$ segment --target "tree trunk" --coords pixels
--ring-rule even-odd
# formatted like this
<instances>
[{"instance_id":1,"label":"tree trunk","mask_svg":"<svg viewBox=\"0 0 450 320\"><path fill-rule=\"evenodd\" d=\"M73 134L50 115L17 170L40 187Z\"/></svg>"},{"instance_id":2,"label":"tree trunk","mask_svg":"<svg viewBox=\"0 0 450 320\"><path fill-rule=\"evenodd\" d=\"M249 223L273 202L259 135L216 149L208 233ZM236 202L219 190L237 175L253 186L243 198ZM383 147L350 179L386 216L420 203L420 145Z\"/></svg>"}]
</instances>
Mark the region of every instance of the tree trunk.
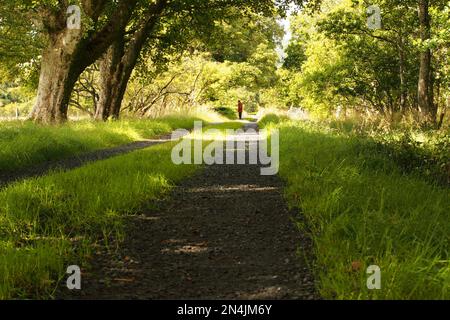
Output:
<instances>
[{"instance_id":1,"label":"tree trunk","mask_svg":"<svg viewBox=\"0 0 450 320\"><path fill-rule=\"evenodd\" d=\"M121 105L133 70L137 62L137 59L141 48L129 47L125 52L124 45L124 40L120 39L110 47L100 63L100 99L95 119L104 121L110 118L117 120L120 116Z\"/></svg>"},{"instance_id":2,"label":"tree trunk","mask_svg":"<svg viewBox=\"0 0 450 320\"><path fill-rule=\"evenodd\" d=\"M127 44L123 34L116 39L102 59L100 66L101 86L100 91L100 98L95 120L106 120L109 118L118 119L120 116L121 105L130 79L133 71L138 61L139 55L150 33L158 22L160 15L167 6L167 0L159 0L150 8L146 14L146 18L142 23L141 27L135 32Z\"/></svg>"},{"instance_id":3,"label":"tree trunk","mask_svg":"<svg viewBox=\"0 0 450 320\"><path fill-rule=\"evenodd\" d=\"M76 45L79 40L80 33L70 30L58 34L52 35L49 45L44 52L42 58L40 76L36 103L31 114L31 118L38 122L47 123L60 123L67 120L67 111L72 89L76 82L79 75L72 61L76 50Z\"/></svg>"},{"instance_id":4,"label":"tree trunk","mask_svg":"<svg viewBox=\"0 0 450 320\"><path fill-rule=\"evenodd\" d=\"M406 71L406 66L405 68L406 61L404 43L404 38L403 34L401 34L399 40L398 51L399 49L399 65L400 87L400 112L405 112L407 107L407 100L408 94L406 82L406 77L405 75Z\"/></svg>"},{"instance_id":5,"label":"tree trunk","mask_svg":"<svg viewBox=\"0 0 450 320\"><path fill-rule=\"evenodd\" d=\"M95 119L104 121L117 112L116 107L121 85L122 71L123 67L122 60L124 53L124 42L123 38L120 38L108 49L100 63L100 90L98 107L96 111Z\"/></svg>"},{"instance_id":6,"label":"tree trunk","mask_svg":"<svg viewBox=\"0 0 450 320\"><path fill-rule=\"evenodd\" d=\"M118 7L107 23L98 31L89 33L83 37L84 30L70 29L66 27L66 17L65 13L67 8L62 6L58 12L49 13L43 16L44 24L47 30L49 38L49 44L42 56L40 76L36 103L31 113L30 118L42 123L60 123L67 120L67 114L70 97L76 82L83 71L90 65L100 58L121 31L125 29L136 4L137 0L121 0ZM103 5L101 1L93 12L87 13L92 19L99 15L95 10L102 10ZM95 2L86 0L86 4Z\"/></svg>"},{"instance_id":7,"label":"tree trunk","mask_svg":"<svg viewBox=\"0 0 450 320\"><path fill-rule=\"evenodd\" d=\"M426 122L435 121L435 112L433 112L434 106L432 99L432 95L431 66L431 58L432 60L431 50L427 48L428 49L422 49L420 55L419 83L418 84L418 104L420 111L423 115ZM420 36L423 43L431 38L429 7L429 0L419 0L419 9L418 7L420 26Z\"/></svg>"}]
</instances>

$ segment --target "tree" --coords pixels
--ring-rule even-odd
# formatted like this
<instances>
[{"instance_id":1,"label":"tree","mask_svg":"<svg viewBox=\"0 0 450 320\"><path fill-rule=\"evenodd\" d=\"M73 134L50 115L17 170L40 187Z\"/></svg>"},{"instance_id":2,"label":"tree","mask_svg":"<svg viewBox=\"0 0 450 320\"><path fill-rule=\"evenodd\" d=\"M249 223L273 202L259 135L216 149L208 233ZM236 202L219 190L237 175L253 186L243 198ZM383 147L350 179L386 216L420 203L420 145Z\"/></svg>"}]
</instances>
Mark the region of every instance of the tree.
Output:
<instances>
[{"instance_id":1,"label":"tree","mask_svg":"<svg viewBox=\"0 0 450 320\"><path fill-rule=\"evenodd\" d=\"M100 76L101 80L99 104L94 117L98 120L105 120L110 117L119 118L120 109L125 92L133 70L138 60L141 51L147 39L157 23L161 14L168 5L168 0L157 0L155 3L151 4L142 16L135 30L128 39L124 29L120 32L105 54L100 63Z\"/></svg>"},{"instance_id":2,"label":"tree","mask_svg":"<svg viewBox=\"0 0 450 320\"><path fill-rule=\"evenodd\" d=\"M231 41L231 46L236 45L241 47L231 49L218 45L217 40L227 36L227 32L237 34L236 29L226 29L227 23L237 21L236 17L248 20L253 12L259 12L268 16L272 16L277 13L273 0L256 1L240 0L210 1L196 0L192 1L178 0L169 1L163 0L158 0L154 5L150 7L138 21L130 34L124 31L120 34L108 50L101 63L101 90L99 106L96 118L103 121L110 117L118 119L122 102L131 75L139 60L140 54L149 39L154 41L158 38L157 45L163 49L176 47L175 51L182 52L193 42L200 40L213 54L217 60L230 59L245 60L253 48L246 41L251 38L250 34L255 28L257 21L249 21L248 25L240 24L241 30L247 30L248 37L233 37L237 39L244 39L244 43L236 41ZM237 51L242 57L233 56ZM264 32L272 32L270 28ZM219 32L222 37L218 37Z\"/></svg>"},{"instance_id":3,"label":"tree","mask_svg":"<svg viewBox=\"0 0 450 320\"><path fill-rule=\"evenodd\" d=\"M445 18L440 13L446 1L404 0L379 0L370 2L381 7L382 21L382 29L372 30L367 27L367 2L358 0L332 1L323 2L325 9L322 13L312 15L316 21L313 26L319 28L311 34L319 33L334 41L336 49L343 55L342 60L337 60L336 65L345 60L352 62L340 65L342 71L348 72L348 77L355 82L345 81L337 84L336 92L342 96L352 96L362 100L362 106L367 101L378 110L388 115L392 115L396 112L405 112L409 110L419 110L423 121L434 123L441 98L434 98L441 95L443 61L442 56L437 57L437 52L443 52L444 30ZM293 41L290 49L301 56L305 51L304 47L295 46ZM307 58L313 53L315 49L311 49ZM293 67L300 68L301 61ZM341 87L347 83L347 88ZM294 69L290 64L289 69ZM301 68L296 72L302 72Z\"/></svg>"},{"instance_id":4,"label":"tree","mask_svg":"<svg viewBox=\"0 0 450 320\"><path fill-rule=\"evenodd\" d=\"M420 55L420 64L418 86L418 103L420 111L424 114L425 121L435 121L437 111L434 106L433 99L433 93L431 61L432 58L431 49L425 45L425 46L421 48ZM418 13L420 24L420 39L423 45L424 44L431 39L431 28L429 10L429 0L419 0L418 5Z\"/></svg>"},{"instance_id":5,"label":"tree","mask_svg":"<svg viewBox=\"0 0 450 320\"><path fill-rule=\"evenodd\" d=\"M308 23L308 19L306 15L298 15L291 17L291 30L292 36L285 51L286 57L283 62L283 67L289 70L294 71L300 71L303 64L307 59L306 52L306 45L310 39L310 31L303 27L303 26Z\"/></svg>"},{"instance_id":6,"label":"tree","mask_svg":"<svg viewBox=\"0 0 450 320\"><path fill-rule=\"evenodd\" d=\"M396 77L399 81L393 86L397 86L398 94L395 94L395 103L389 111L403 111L407 110L408 95L408 59L409 57L408 46L411 46L412 40L408 35L413 33L415 28L414 17L409 10L407 5L393 1L381 1L376 2L382 9L382 30L370 30L367 26L366 7L359 4L354 3L352 7L344 7L331 12L324 21L319 22L319 27L327 36L337 40L345 45L350 51L354 48L355 42L359 42L358 48L366 43L373 47L373 52L365 51L371 58L361 54L359 58L365 58L371 61L375 61L381 52L376 49L383 45L390 47L396 51L397 56L391 59L397 63L397 75L390 74L386 74L386 82L388 78ZM354 54L359 55L356 51Z\"/></svg>"},{"instance_id":7,"label":"tree","mask_svg":"<svg viewBox=\"0 0 450 320\"><path fill-rule=\"evenodd\" d=\"M167 33L158 45L153 38L141 56L145 59L137 65L135 75L130 82L124 105L124 111L133 112L141 116L153 116L169 111L173 108L188 108L207 104L215 107L234 106L238 98L246 101L246 106L254 108L267 102L271 98L266 91L276 87L278 80L276 67L279 60L276 49L281 37L280 28L275 17L266 17L260 14L252 13L244 14L235 8L229 8L222 13L219 20L210 15L215 19L213 28L208 25L209 30L191 33L179 32L182 25L186 25L183 18L171 23L170 32L167 24L163 24ZM204 23L191 24L190 31L199 30ZM162 54L167 60L157 58L157 53ZM182 39L176 38L180 34L184 34ZM212 42L211 38L221 40ZM182 54L185 48L187 54ZM170 43L171 47L164 47Z\"/></svg>"},{"instance_id":8,"label":"tree","mask_svg":"<svg viewBox=\"0 0 450 320\"><path fill-rule=\"evenodd\" d=\"M15 2L7 1L2 1L0 4L0 62L0 81L19 83L36 88L38 83L39 63L37 58L42 51L45 45L45 39L35 29L28 19L28 15L21 11L20 6L15 8Z\"/></svg>"},{"instance_id":9,"label":"tree","mask_svg":"<svg viewBox=\"0 0 450 320\"><path fill-rule=\"evenodd\" d=\"M35 56L34 59L40 63L40 71L36 102L31 117L36 120L44 123L61 122L67 120L67 108L73 88L80 74L100 57L112 42L118 32L123 29L130 19L138 0L102 0L98 1L90 0L70 1L64 0L52 1L48 0L42 1L23 1L5 0L2 5L6 15L16 15L22 22L26 21L29 26L27 33L32 39L42 38L45 45L39 57ZM68 28L68 18L72 18L77 8L81 8L82 20L80 27ZM5 28L13 28L15 24L8 20ZM76 5L79 7L69 7L71 5Z\"/></svg>"},{"instance_id":10,"label":"tree","mask_svg":"<svg viewBox=\"0 0 450 320\"><path fill-rule=\"evenodd\" d=\"M90 23L90 27L83 27L78 30L67 28L66 14L68 7L68 1L59 1L55 7L48 4L39 5L34 8L43 24L44 30L48 37L48 44L42 55L40 77L36 104L31 115L34 120L45 123L62 122L67 119L67 110L73 88L81 73L101 56L128 22L136 4L137 0L122 0L115 3L111 1L91 1L81 1L81 6Z\"/></svg>"},{"instance_id":11,"label":"tree","mask_svg":"<svg viewBox=\"0 0 450 320\"><path fill-rule=\"evenodd\" d=\"M45 46L40 55L33 58L35 62L40 64L40 72L37 93L37 100L30 117L39 122L50 123L66 121L68 106L75 83L84 70L108 52L101 69L109 78L102 78L104 90L99 108L98 117L105 119L105 113L111 112L116 115L131 72L139 59L142 49L161 17L184 15L191 12L203 22L208 22L220 19L220 10L232 7L240 8L244 12L254 12L274 15L286 9L289 3L303 3L299 0L225 0L221 1L185 0L96 0L44 0L40 1L30 0L21 1L11 0L3 0L1 6L9 17L18 14L23 21L29 22L28 36L33 39L43 38ZM82 16L81 28L67 28L67 17L73 12L73 7L68 11L70 5L78 5ZM0 32L13 27L12 19L2 18L0 22ZM113 61L127 62L114 67ZM119 84L117 89L112 90L115 84ZM170 9L166 14L164 8ZM206 23L203 28L208 29ZM109 101L111 96L114 101Z\"/></svg>"}]
</instances>

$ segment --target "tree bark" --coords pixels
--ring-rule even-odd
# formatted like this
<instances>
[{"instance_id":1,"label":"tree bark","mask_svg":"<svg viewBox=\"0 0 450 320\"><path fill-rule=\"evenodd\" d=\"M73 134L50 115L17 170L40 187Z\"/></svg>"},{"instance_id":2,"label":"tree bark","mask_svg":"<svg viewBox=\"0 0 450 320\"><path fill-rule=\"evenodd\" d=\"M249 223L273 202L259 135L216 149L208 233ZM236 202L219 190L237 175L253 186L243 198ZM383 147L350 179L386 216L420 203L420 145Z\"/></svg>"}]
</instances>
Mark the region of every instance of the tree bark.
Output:
<instances>
[{"instance_id":1,"label":"tree bark","mask_svg":"<svg viewBox=\"0 0 450 320\"><path fill-rule=\"evenodd\" d=\"M116 11L102 29L83 37L83 30L66 29L65 7L61 7L58 12L45 12L42 17L49 36L49 43L42 56L40 76L36 103L29 117L37 122L50 123L60 123L67 120L67 114L70 97L76 82L83 71L90 65L100 58L117 36L117 33L124 29L130 18L137 0L121 0ZM92 11L93 18L98 17L99 13ZM101 5L98 10L102 9Z\"/></svg>"},{"instance_id":2,"label":"tree bark","mask_svg":"<svg viewBox=\"0 0 450 320\"><path fill-rule=\"evenodd\" d=\"M77 76L70 63L74 51L73 46L76 41L78 36L72 32L69 32L53 36L48 47L43 54L41 68L37 100L31 115L34 120L44 123L59 123L67 120L67 110L71 91L77 79Z\"/></svg>"},{"instance_id":3,"label":"tree bark","mask_svg":"<svg viewBox=\"0 0 450 320\"><path fill-rule=\"evenodd\" d=\"M419 80L418 85L418 104L420 112L423 114L425 122L435 122L436 113L434 110L434 105L432 99L433 86L431 76L431 62L432 58L431 49L421 49L420 58ZM429 0L419 0L419 8L418 8L420 27L420 35L422 43L423 43L431 38L431 31L429 9Z\"/></svg>"},{"instance_id":4,"label":"tree bark","mask_svg":"<svg viewBox=\"0 0 450 320\"><path fill-rule=\"evenodd\" d=\"M403 33L402 33L399 38L399 43L398 47L399 55L399 66L400 88L400 112L403 112L402 113L406 111L408 94L405 72L406 74L406 59L404 43L404 37Z\"/></svg>"},{"instance_id":5,"label":"tree bark","mask_svg":"<svg viewBox=\"0 0 450 320\"><path fill-rule=\"evenodd\" d=\"M118 40L110 47L100 63L100 98L95 120L106 120L110 118L117 120L120 116L121 105L132 73L135 67L142 47L134 45L135 39L125 49L125 42L123 38Z\"/></svg>"},{"instance_id":6,"label":"tree bark","mask_svg":"<svg viewBox=\"0 0 450 320\"><path fill-rule=\"evenodd\" d=\"M116 119L120 118L120 112L123 99L130 79L133 71L136 65L141 51L151 32L157 23L161 14L167 6L167 0L159 0L147 11L139 29L135 31L128 43L125 39L125 34L117 38L115 42L110 47L102 59L100 71L101 83L99 104L95 118L104 121L109 118Z\"/></svg>"},{"instance_id":7,"label":"tree bark","mask_svg":"<svg viewBox=\"0 0 450 320\"><path fill-rule=\"evenodd\" d=\"M121 81L123 70L123 65L122 60L124 53L124 41L122 37L121 39L116 40L107 51L100 62L100 88L99 101L95 116L95 120L106 120L115 113L117 113L116 106L119 94L120 94L122 85Z\"/></svg>"}]
</instances>

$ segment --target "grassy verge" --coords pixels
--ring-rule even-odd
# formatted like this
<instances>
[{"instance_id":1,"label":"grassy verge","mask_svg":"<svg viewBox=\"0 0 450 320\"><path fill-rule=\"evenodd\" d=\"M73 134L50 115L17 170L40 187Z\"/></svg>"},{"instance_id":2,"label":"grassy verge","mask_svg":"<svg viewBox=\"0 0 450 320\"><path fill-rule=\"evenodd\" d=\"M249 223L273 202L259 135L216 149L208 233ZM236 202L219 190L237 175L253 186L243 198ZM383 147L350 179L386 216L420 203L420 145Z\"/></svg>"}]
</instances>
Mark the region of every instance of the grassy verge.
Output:
<instances>
[{"instance_id":1,"label":"grassy verge","mask_svg":"<svg viewBox=\"0 0 450 320\"><path fill-rule=\"evenodd\" d=\"M66 267L73 264L81 266L88 257L93 244L122 236L124 231L124 216L134 213L145 205L166 195L173 184L193 174L199 167L191 165L174 165L171 160L171 151L175 143L167 143L95 163L67 172L55 172L46 176L15 183L0 191L0 299L19 298L47 298L51 297L58 283L65 275ZM206 126L205 130L213 128L224 129L241 127L240 123L227 123L215 126Z\"/></svg>"},{"instance_id":2,"label":"grassy verge","mask_svg":"<svg viewBox=\"0 0 450 320\"><path fill-rule=\"evenodd\" d=\"M259 120L258 125L262 128L266 127L267 126L273 126L278 124L283 121L285 121L288 119L285 117L281 116L281 117L275 114L268 114Z\"/></svg>"},{"instance_id":3,"label":"grassy verge","mask_svg":"<svg viewBox=\"0 0 450 320\"><path fill-rule=\"evenodd\" d=\"M230 120L235 120L238 118L237 111L234 110L228 107L217 107L213 110L226 118Z\"/></svg>"},{"instance_id":4,"label":"grassy verge","mask_svg":"<svg viewBox=\"0 0 450 320\"><path fill-rule=\"evenodd\" d=\"M199 120L198 118L183 116L170 116L155 120L126 120L115 122L102 123L88 122L75 122L56 127L42 126L29 122L0 122L0 171L11 171L51 160L55 160L95 150L117 146L138 140L147 139L159 135L169 133L178 128L192 128L194 120Z\"/></svg>"},{"instance_id":5,"label":"grassy verge","mask_svg":"<svg viewBox=\"0 0 450 320\"><path fill-rule=\"evenodd\" d=\"M350 118L350 119L339 121L330 121L329 126L340 133L351 136L357 135L365 137L369 140L373 141L372 147L372 151L376 153L381 153L393 159L404 172L409 174L411 173L420 175L430 181L439 183L443 185L450 185L450 127L437 130L424 129L412 124L392 124L377 121L367 122Z\"/></svg>"},{"instance_id":6,"label":"grassy verge","mask_svg":"<svg viewBox=\"0 0 450 320\"><path fill-rule=\"evenodd\" d=\"M450 262L449 258L450 240L450 190L425 181L418 175L405 173L393 158L382 152L374 152L374 141L367 138L343 134L331 129L308 124L286 122L278 125L280 132L280 174L287 182L286 194L292 205L298 207L307 219L309 232L314 241L316 260L316 275L320 283L319 289L322 297L336 299L450 299ZM378 265L381 269L382 290L368 290L366 268L370 265Z\"/></svg>"}]
</instances>

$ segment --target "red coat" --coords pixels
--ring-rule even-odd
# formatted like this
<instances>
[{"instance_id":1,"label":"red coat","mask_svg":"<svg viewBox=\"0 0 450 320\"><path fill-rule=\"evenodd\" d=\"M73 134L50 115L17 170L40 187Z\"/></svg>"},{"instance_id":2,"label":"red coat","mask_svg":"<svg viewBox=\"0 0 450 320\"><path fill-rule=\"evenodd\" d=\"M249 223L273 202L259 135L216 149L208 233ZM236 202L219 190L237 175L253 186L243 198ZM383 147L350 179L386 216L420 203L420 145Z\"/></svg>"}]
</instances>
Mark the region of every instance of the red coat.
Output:
<instances>
[{"instance_id":1,"label":"red coat","mask_svg":"<svg viewBox=\"0 0 450 320\"><path fill-rule=\"evenodd\" d=\"M238 112L243 112L243 106L242 102L239 102L238 105Z\"/></svg>"}]
</instances>

